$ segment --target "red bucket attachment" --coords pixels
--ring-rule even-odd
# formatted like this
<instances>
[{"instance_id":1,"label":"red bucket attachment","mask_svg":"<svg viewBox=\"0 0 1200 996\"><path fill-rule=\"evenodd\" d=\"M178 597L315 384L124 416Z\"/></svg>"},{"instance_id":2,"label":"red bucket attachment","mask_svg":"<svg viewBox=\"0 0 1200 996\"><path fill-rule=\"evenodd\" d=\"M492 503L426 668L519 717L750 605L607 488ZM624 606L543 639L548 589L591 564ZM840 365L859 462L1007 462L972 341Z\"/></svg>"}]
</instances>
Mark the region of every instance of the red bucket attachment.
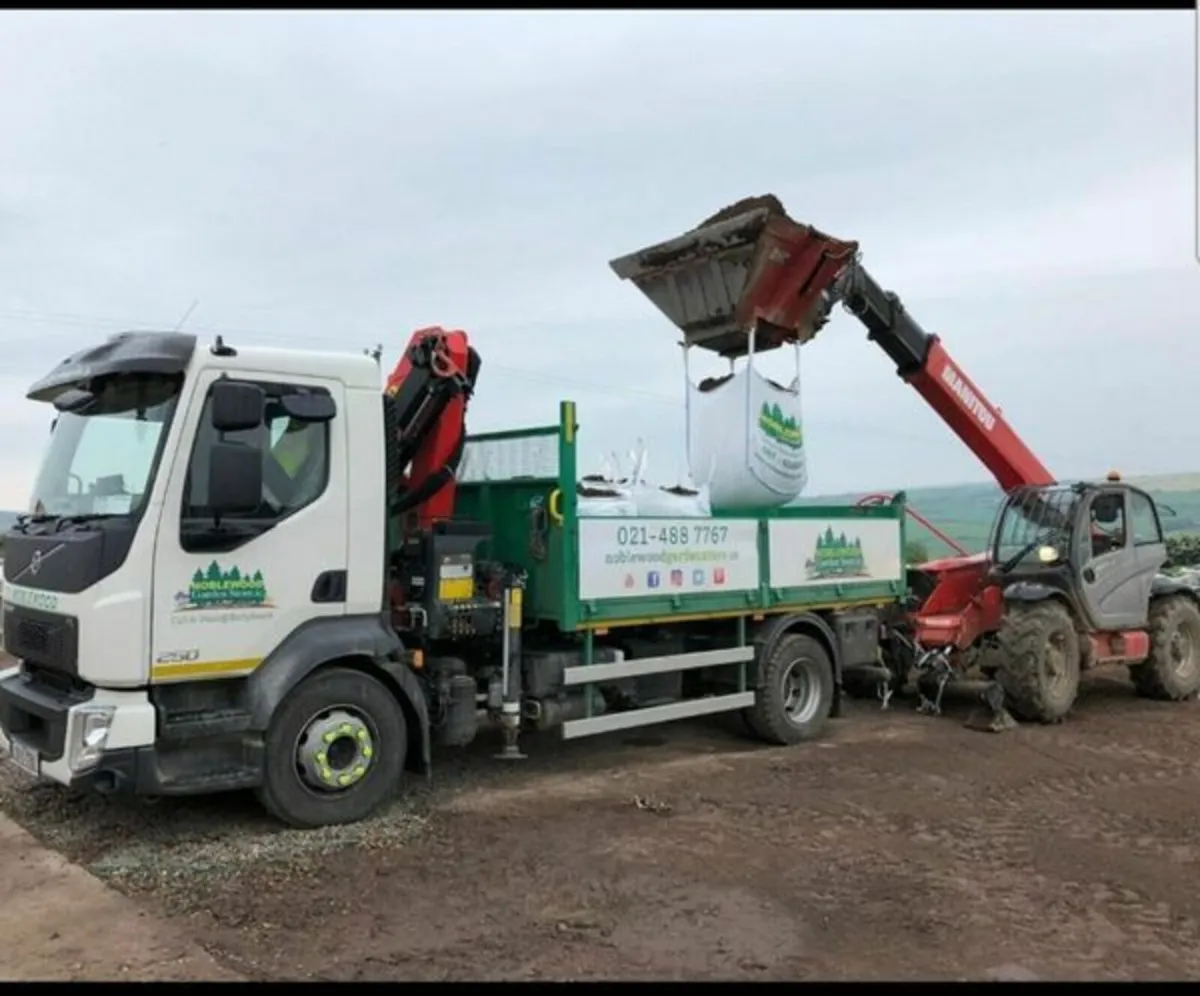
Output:
<instances>
[{"instance_id":1,"label":"red bucket attachment","mask_svg":"<svg viewBox=\"0 0 1200 996\"><path fill-rule=\"evenodd\" d=\"M755 352L813 338L826 311L822 296L854 259L859 244L842 241L790 219L778 198L770 195L745 199L726 208L686 234L612 261L609 265L620 278L631 280L684 334L685 344L708 349L728 358L749 352L749 331L755 330Z\"/></svg>"}]
</instances>

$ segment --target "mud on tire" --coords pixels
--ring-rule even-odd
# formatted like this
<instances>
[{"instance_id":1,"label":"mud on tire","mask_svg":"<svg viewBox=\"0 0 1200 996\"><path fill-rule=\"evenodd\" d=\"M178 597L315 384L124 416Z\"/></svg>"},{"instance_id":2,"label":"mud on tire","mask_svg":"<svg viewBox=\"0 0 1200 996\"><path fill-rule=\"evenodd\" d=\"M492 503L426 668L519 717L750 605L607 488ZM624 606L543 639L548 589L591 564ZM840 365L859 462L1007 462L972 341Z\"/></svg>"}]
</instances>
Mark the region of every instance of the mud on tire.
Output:
<instances>
[{"instance_id":1,"label":"mud on tire","mask_svg":"<svg viewBox=\"0 0 1200 996\"><path fill-rule=\"evenodd\" d=\"M1181 701L1200 693L1200 608L1189 596L1177 595L1160 599L1152 604L1149 616L1150 656L1146 662L1129 667L1136 693L1144 697L1167 701Z\"/></svg>"},{"instance_id":2,"label":"mud on tire","mask_svg":"<svg viewBox=\"0 0 1200 996\"><path fill-rule=\"evenodd\" d=\"M1004 690L1010 710L1023 720L1044 723L1058 722L1066 716L1077 698L1081 673L1079 639L1070 612L1060 602L1049 601L1027 606L1010 606L997 635L998 645L996 679Z\"/></svg>"},{"instance_id":3,"label":"mud on tire","mask_svg":"<svg viewBox=\"0 0 1200 996\"><path fill-rule=\"evenodd\" d=\"M265 738L264 783L257 793L261 805L275 818L294 827L305 828L357 822L372 814L395 792L403 771L407 749L407 725L402 711L389 689L372 676L347 668L322 669L296 686L275 711ZM339 740L351 741L341 753L349 759L343 767L334 755ZM318 777L314 778L312 768L318 759Z\"/></svg>"},{"instance_id":4,"label":"mud on tire","mask_svg":"<svg viewBox=\"0 0 1200 996\"><path fill-rule=\"evenodd\" d=\"M809 636L797 633L783 636L768 656L757 663L756 673L755 704L743 712L748 730L758 739L777 745L791 745L820 737L829 715L834 693L834 672L832 662L822 643Z\"/></svg>"}]
</instances>

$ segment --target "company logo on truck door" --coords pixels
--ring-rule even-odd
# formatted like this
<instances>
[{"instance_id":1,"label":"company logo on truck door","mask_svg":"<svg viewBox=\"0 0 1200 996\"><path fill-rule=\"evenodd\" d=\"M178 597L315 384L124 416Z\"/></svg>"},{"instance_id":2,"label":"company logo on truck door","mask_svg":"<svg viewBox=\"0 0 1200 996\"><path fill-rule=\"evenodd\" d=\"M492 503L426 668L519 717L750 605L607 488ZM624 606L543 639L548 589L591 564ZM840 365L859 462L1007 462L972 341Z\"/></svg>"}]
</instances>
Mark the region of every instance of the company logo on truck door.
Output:
<instances>
[{"instance_id":1,"label":"company logo on truck door","mask_svg":"<svg viewBox=\"0 0 1200 996\"><path fill-rule=\"evenodd\" d=\"M235 565L227 570L214 560L205 571L197 568L186 591L180 591L175 597L175 612L189 612L219 609L263 609L272 607L261 570L246 574Z\"/></svg>"},{"instance_id":2,"label":"company logo on truck door","mask_svg":"<svg viewBox=\"0 0 1200 996\"><path fill-rule=\"evenodd\" d=\"M982 426L990 432L994 429L996 419L994 414L964 381L961 375L949 362L942 369L942 379L968 411L973 414Z\"/></svg>"},{"instance_id":3,"label":"company logo on truck door","mask_svg":"<svg viewBox=\"0 0 1200 996\"><path fill-rule=\"evenodd\" d=\"M803 445L802 431L796 419L783 413L779 406L764 401L759 414L758 425L765 435L775 442L794 449L800 449Z\"/></svg>"},{"instance_id":4,"label":"company logo on truck door","mask_svg":"<svg viewBox=\"0 0 1200 996\"><path fill-rule=\"evenodd\" d=\"M813 556L805 562L806 577L810 580L843 578L868 576L860 537L849 538L844 532L835 534L830 526L825 531L817 536Z\"/></svg>"}]
</instances>

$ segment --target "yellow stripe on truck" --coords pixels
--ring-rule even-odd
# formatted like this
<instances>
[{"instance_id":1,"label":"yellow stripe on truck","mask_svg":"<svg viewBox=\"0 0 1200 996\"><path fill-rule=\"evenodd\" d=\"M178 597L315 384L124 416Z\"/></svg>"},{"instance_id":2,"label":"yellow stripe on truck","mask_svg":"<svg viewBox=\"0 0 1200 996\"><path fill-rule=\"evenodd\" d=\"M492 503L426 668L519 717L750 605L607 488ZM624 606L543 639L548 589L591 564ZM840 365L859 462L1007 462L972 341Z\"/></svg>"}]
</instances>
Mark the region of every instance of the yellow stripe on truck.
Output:
<instances>
[{"instance_id":1,"label":"yellow stripe on truck","mask_svg":"<svg viewBox=\"0 0 1200 996\"><path fill-rule=\"evenodd\" d=\"M244 659L153 664L151 668L151 680L156 681L189 678L202 678L235 675L252 671L263 661L260 657Z\"/></svg>"}]
</instances>

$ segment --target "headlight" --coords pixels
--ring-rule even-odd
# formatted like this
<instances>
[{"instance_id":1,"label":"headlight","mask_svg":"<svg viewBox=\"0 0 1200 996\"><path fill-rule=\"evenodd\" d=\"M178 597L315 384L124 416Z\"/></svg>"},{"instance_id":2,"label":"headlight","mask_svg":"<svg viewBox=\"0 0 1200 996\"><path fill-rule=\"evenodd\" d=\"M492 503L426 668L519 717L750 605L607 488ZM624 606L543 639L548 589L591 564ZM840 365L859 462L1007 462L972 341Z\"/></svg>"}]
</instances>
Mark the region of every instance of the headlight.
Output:
<instances>
[{"instance_id":1,"label":"headlight","mask_svg":"<svg viewBox=\"0 0 1200 996\"><path fill-rule=\"evenodd\" d=\"M68 763L72 771L79 772L89 769L97 763L104 751L116 708L109 706L101 707L97 706L81 709L77 715Z\"/></svg>"},{"instance_id":2,"label":"headlight","mask_svg":"<svg viewBox=\"0 0 1200 996\"><path fill-rule=\"evenodd\" d=\"M1059 552L1056 547L1048 545L1043 545L1038 550L1038 560L1044 564L1052 564L1059 560Z\"/></svg>"}]
</instances>

